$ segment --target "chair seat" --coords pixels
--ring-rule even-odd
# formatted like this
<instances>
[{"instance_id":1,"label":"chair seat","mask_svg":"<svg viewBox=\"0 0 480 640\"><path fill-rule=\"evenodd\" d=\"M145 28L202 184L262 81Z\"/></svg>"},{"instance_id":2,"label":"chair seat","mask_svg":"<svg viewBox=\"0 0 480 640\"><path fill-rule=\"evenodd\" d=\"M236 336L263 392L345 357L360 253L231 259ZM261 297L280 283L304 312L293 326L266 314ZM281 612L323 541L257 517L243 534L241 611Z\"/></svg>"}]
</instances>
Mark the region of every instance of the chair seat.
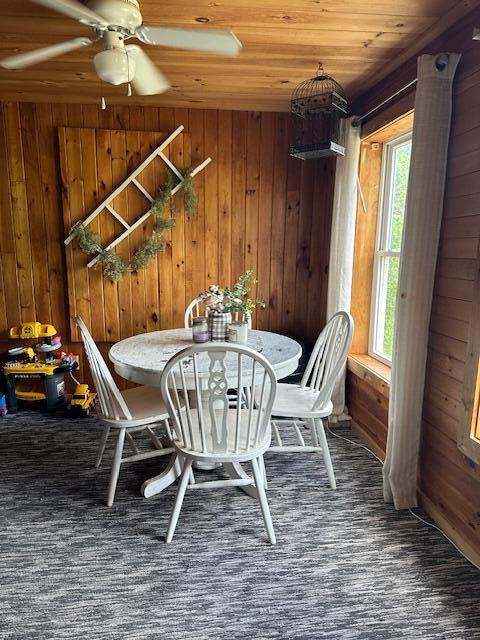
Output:
<instances>
[{"instance_id":1,"label":"chair seat","mask_svg":"<svg viewBox=\"0 0 480 640\"><path fill-rule=\"evenodd\" d=\"M319 396L319 392L308 388L303 388L299 385L293 385L280 382L277 386L277 391L272 411L272 417L322 418L331 414L334 405L329 401L325 406L317 408L314 412L312 409L315 401Z\"/></svg>"},{"instance_id":2,"label":"chair seat","mask_svg":"<svg viewBox=\"0 0 480 640\"><path fill-rule=\"evenodd\" d=\"M129 426L135 426L135 423L150 424L164 420L168 418L168 411L163 401L161 393L159 388L148 386L147 385L129 389L121 392L122 395L132 415L133 420L129 422Z\"/></svg>"},{"instance_id":3,"label":"chair seat","mask_svg":"<svg viewBox=\"0 0 480 640\"><path fill-rule=\"evenodd\" d=\"M221 429L221 416L226 415L222 412L215 412L218 417L217 423L218 427L212 429L212 425L206 410L204 415L205 441L209 453L202 453L198 450L202 448L199 439L198 414L195 408L191 410L192 429L195 434L195 453L189 447L174 439L173 443L176 449L183 454L196 460L213 460L217 462L240 462L244 460L249 460L262 454L269 447L271 440L271 428L267 428L264 436L254 447L255 435L254 431L257 419L258 411L252 410L250 443L247 443L249 417L250 411L246 409L240 409L239 451L235 453L236 410L229 411L227 418L227 430L228 438L227 451L218 445L216 434L218 429Z\"/></svg>"}]
</instances>

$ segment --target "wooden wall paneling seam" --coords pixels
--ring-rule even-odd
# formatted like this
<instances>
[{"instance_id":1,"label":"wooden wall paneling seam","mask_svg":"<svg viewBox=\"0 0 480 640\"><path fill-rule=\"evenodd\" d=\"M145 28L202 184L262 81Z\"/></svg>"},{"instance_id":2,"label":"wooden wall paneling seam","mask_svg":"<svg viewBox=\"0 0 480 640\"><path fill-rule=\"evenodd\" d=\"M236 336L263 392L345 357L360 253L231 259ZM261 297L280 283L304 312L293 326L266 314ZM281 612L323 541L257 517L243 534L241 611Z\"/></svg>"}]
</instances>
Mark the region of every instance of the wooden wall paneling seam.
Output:
<instances>
[{"instance_id":1,"label":"wooden wall paneling seam","mask_svg":"<svg viewBox=\"0 0 480 640\"><path fill-rule=\"evenodd\" d=\"M24 157L22 136L20 123L19 104L9 103L5 105L5 111L7 130L7 138L10 149L8 156L8 167L15 238L16 269L18 276L20 311L20 321L28 321L34 319L36 314L34 291L34 276L32 266L31 240L28 219L28 211L24 165Z\"/></svg>"},{"instance_id":2,"label":"wooden wall paneling seam","mask_svg":"<svg viewBox=\"0 0 480 640\"><path fill-rule=\"evenodd\" d=\"M173 284L173 265L172 244L176 237L176 229L165 232L164 237L166 245L165 252L160 256L158 261L159 267L159 297L160 327L164 329L173 327L173 311L172 306ZM159 125L162 131L174 131L174 113L173 109L163 109L159 115ZM162 168L157 161L156 167L157 177L159 180L159 188L164 184L167 177L167 169ZM172 160L173 149L170 145L165 151L167 159ZM174 198L174 207L182 197L181 193ZM200 175L195 181L195 187L200 181ZM168 207L165 213L166 217L170 215Z\"/></svg>"},{"instance_id":3,"label":"wooden wall paneling seam","mask_svg":"<svg viewBox=\"0 0 480 640\"><path fill-rule=\"evenodd\" d=\"M143 108L131 110L124 106L117 114L122 119L118 121L119 128L128 129L127 136L127 155L128 159L126 177L140 165L148 153L148 145L145 137L137 132L144 130L145 122ZM146 276L146 270L140 270L133 273L130 279L133 314L133 328L135 334L144 333L147 329ZM127 190L129 213L132 221L137 219L149 209L150 203L138 189L132 185ZM130 235L130 253L134 253L137 248L143 243L152 230L153 220L149 219ZM171 263L171 255L164 254L168 256L167 263ZM171 297L171 284L168 290Z\"/></svg>"},{"instance_id":4,"label":"wooden wall paneling seam","mask_svg":"<svg viewBox=\"0 0 480 640\"><path fill-rule=\"evenodd\" d=\"M218 259L218 271L221 282L232 283L234 276L232 272L232 248L231 244L233 215L232 208L232 165L234 161L232 149L233 145L233 117L231 111L219 111L217 132L219 144L217 150L218 178L218 244L219 248Z\"/></svg>"},{"instance_id":5,"label":"wooden wall paneling seam","mask_svg":"<svg viewBox=\"0 0 480 640\"><path fill-rule=\"evenodd\" d=\"M83 212L93 210L98 204L97 191L98 187L97 178L97 155L95 129L91 128L84 131L82 138L82 153L81 157L82 169L82 179L84 200L83 205L84 207ZM89 305L95 304L95 312L91 314L91 331L102 341L106 340L105 327L105 318L102 276L101 271L93 269L85 270L85 279L88 280L89 300ZM100 233L100 227L98 218L91 223L91 230L95 233Z\"/></svg>"},{"instance_id":6,"label":"wooden wall paneling seam","mask_svg":"<svg viewBox=\"0 0 480 640\"><path fill-rule=\"evenodd\" d=\"M186 299L182 309L184 310L191 300L199 294L202 288L198 288L198 276L196 271L203 268L203 262L196 259L199 254L197 240L196 242L197 232L194 223L196 216L198 216L198 204L195 212L186 215L185 224L185 297ZM192 136L184 137L184 155L186 166L192 166Z\"/></svg>"},{"instance_id":7,"label":"wooden wall paneling seam","mask_svg":"<svg viewBox=\"0 0 480 640\"><path fill-rule=\"evenodd\" d=\"M272 114L262 113L259 145L260 149L260 158L259 163L260 179L258 205L259 209L257 230L258 246L257 279L258 279L257 290L258 299L266 301L266 309L257 308L255 313L256 325L257 329L266 329L268 325L268 300L271 288L270 275L272 236L272 214L274 170L275 134L275 118Z\"/></svg>"},{"instance_id":8,"label":"wooden wall paneling seam","mask_svg":"<svg viewBox=\"0 0 480 640\"><path fill-rule=\"evenodd\" d=\"M212 110L205 110L203 126L205 152L215 160L206 168L204 177L205 185L204 195L205 199L205 263L207 284L217 283L230 285L219 272L219 253L222 249L219 245L218 194L218 113Z\"/></svg>"},{"instance_id":9,"label":"wooden wall paneling seam","mask_svg":"<svg viewBox=\"0 0 480 640\"><path fill-rule=\"evenodd\" d=\"M428 358L427 369L431 367L436 369L436 370L449 376L458 381L463 383L464 379L464 362L461 361L444 354L438 352L430 346Z\"/></svg>"},{"instance_id":10,"label":"wooden wall paneling seam","mask_svg":"<svg viewBox=\"0 0 480 640\"><path fill-rule=\"evenodd\" d=\"M133 334L140 334L146 332L145 285L145 270L140 270L131 274L130 278L124 276L119 282L119 287L124 285L129 279L131 288L131 299L133 322ZM127 176L142 163L142 149L137 125L133 131L126 130L127 162L124 175ZM137 188L132 185L126 189L129 215L132 222L136 220L149 209L149 204ZM152 221L148 220L129 235L130 243L130 253L134 253L137 248L142 244L146 236L146 225ZM171 295L171 280L166 277L167 285L165 289L166 296ZM168 257L167 251L163 257L167 258L163 263L163 272L167 272ZM164 327L168 326L168 318L164 319ZM162 317L162 299L160 299L160 311ZM116 251L127 251L119 246ZM168 305L164 305L167 309L166 316L168 312Z\"/></svg>"},{"instance_id":11,"label":"wooden wall paneling seam","mask_svg":"<svg viewBox=\"0 0 480 640\"><path fill-rule=\"evenodd\" d=\"M288 132L283 114L275 114L275 127L274 158L276 162L273 183L272 233L271 248L270 281L269 312L269 325L273 331L278 331L282 321L283 299L283 267L286 213L285 206L286 186L287 182L288 142Z\"/></svg>"},{"instance_id":12,"label":"wooden wall paneling seam","mask_svg":"<svg viewBox=\"0 0 480 640\"><path fill-rule=\"evenodd\" d=\"M315 177L315 163L302 163L301 179L299 192L300 198L295 270L296 274L293 322L296 336L306 335L308 328L308 298L310 251L310 242L312 230L314 185Z\"/></svg>"},{"instance_id":13,"label":"wooden wall paneling seam","mask_svg":"<svg viewBox=\"0 0 480 640\"><path fill-rule=\"evenodd\" d=\"M125 277L117 284L118 298L119 328L121 340L134 334L132 295L132 277ZM126 173L127 144L125 131L118 129L110 132L111 152L111 165L112 187L116 188L124 180ZM129 201L126 190L122 190L112 202L113 208L121 214L130 224L133 220L129 207ZM128 235L115 251L124 256L130 256L133 238ZM109 217L109 213L103 211L90 225L98 221L100 227L105 218ZM104 284L102 270L98 268L88 270L97 272L101 280L103 292L108 283ZM115 227L120 231L120 224ZM115 224L112 219L111 224Z\"/></svg>"},{"instance_id":14,"label":"wooden wall paneling seam","mask_svg":"<svg viewBox=\"0 0 480 640\"><path fill-rule=\"evenodd\" d=\"M68 182L69 228L73 226L85 216L82 165L82 142L79 129L69 128L66 132L66 139ZM87 326L91 326L91 312L89 282L88 275L85 269L86 256L76 245L71 252L74 272L73 279L75 302L75 315L79 315L87 324ZM72 318L72 336L75 335L76 326Z\"/></svg>"},{"instance_id":15,"label":"wooden wall paneling seam","mask_svg":"<svg viewBox=\"0 0 480 640\"><path fill-rule=\"evenodd\" d=\"M258 254L259 246L258 237L259 215L260 169L260 149L262 114L258 112L252 111L248 113L246 136L246 177L245 200L245 253L244 262L245 270L252 270L258 279ZM257 298L257 287L255 284L251 290L251 298ZM258 315L256 311L253 315L253 323L255 327ZM234 274L235 279L241 274Z\"/></svg>"},{"instance_id":16,"label":"wooden wall paneling seam","mask_svg":"<svg viewBox=\"0 0 480 640\"><path fill-rule=\"evenodd\" d=\"M232 119L232 159L233 163L232 170L232 230L233 232L231 240L231 277L233 282L245 269L245 228L246 206L246 177L247 139L246 137L248 112L233 112Z\"/></svg>"},{"instance_id":17,"label":"wooden wall paneling seam","mask_svg":"<svg viewBox=\"0 0 480 640\"><path fill-rule=\"evenodd\" d=\"M139 166L140 158L132 157L127 132L130 128L130 117L122 108L116 106L111 109L113 118L113 126L110 132L110 143L111 187L112 191L122 184L129 174L129 169L134 170ZM121 279L113 288L116 292L118 303L119 331L120 339L128 337L136 333L134 321L136 308L134 304L135 297L133 292L136 273ZM131 204L131 197L136 193L136 188L132 187L124 190L113 200L112 206L130 225L140 215ZM137 239L142 235L140 230L128 236L115 248L115 252L126 259L135 251ZM104 246L124 231L123 226L111 218L108 212L103 211L100 215L111 235L105 237ZM110 283L104 281L103 287L112 294ZM103 279L101 267L97 268ZM111 192L106 194L107 198Z\"/></svg>"},{"instance_id":18,"label":"wooden wall paneling seam","mask_svg":"<svg viewBox=\"0 0 480 640\"><path fill-rule=\"evenodd\" d=\"M284 262L283 279L283 311L286 315L285 324L291 334L296 334L295 319L296 277L297 242L299 229L300 207L300 203L301 197L300 192L302 171L304 170L305 162L289 155L287 167L287 187L285 222Z\"/></svg>"},{"instance_id":19,"label":"wooden wall paneling seam","mask_svg":"<svg viewBox=\"0 0 480 640\"><path fill-rule=\"evenodd\" d=\"M189 223L191 231L190 244L188 251L190 258L190 270L193 294L192 299L205 289L208 283L206 276L205 233L205 172L201 173L195 183L195 188L197 195L197 210L194 214L190 216ZM190 160L193 167L205 158L204 139L204 115L202 111L192 110L190 114L191 156Z\"/></svg>"},{"instance_id":20,"label":"wooden wall paneling seam","mask_svg":"<svg viewBox=\"0 0 480 640\"><path fill-rule=\"evenodd\" d=\"M174 241L172 244L172 260L173 264L172 277L172 291L175 298L178 302L173 305L173 323L175 327L183 326L184 318L184 310L191 300L187 300L186 283L186 226L189 224L184 204L184 199L180 196L177 200L176 227L174 233ZM183 135L179 143L172 144L173 160L175 165L184 168L190 166L190 159L187 155L186 150L186 139L190 140L190 135ZM178 126L183 123L187 132L188 130L189 121L188 116L188 111L183 109L175 109L174 114L174 129Z\"/></svg>"},{"instance_id":21,"label":"wooden wall paneling seam","mask_svg":"<svg viewBox=\"0 0 480 640\"><path fill-rule=\"evenodd\" d=\"M43 191L41 179L39 151L38 130L37 116L35 106L25 102L20 108L20 122L24 154L24 161L25 179L29 186L26 190L32 261L34 276L33 282L34 286L34 302L37 319L42 322L51 321L51 313L49 289L48 269L47 237L43 201Z\"/></svg>"},{"instance_id":22,"label":"wooden wall paneling seam","mask_svg":"<svg viewBox=\"0 0 480 640\"><path fill-rule=\"evenodd\" d=\"M48 292L50 300L50 321L57 329L65 342L69 339L68 324L66 320L68 304L67 294L64 284L64 275L66 270L65 255L61 242L63 238L63 225L58 223L58 213L61 209L61 195L60 190L56 188L60 183L58 164L58 139L53 124L53 115L51 105L45 104L36 106L36 113L37 117L40 169L42 188L42 197L45 220L46 234L46 251L48 267L47 271L48 283Z\"/></svg>"},{"instance_id":23,"label":"wooden wall paneling seam","mask_svg":"<svg viewBox=\"0 0 480 640\"><path fill-rule=\"evenodd\" d=\"M63 224L64 237L69 234L72 224L71 220L70 201L70 195L68 187L68 178L69 174L68 167L67 134L66 127L58 127L60 161L61 183L62 206L64 225ZM68 301L69 316L68 323L70 331L70 339L73 341L78 341L79 337L76 326L72 321L77 315L76 301L75 296L75 274L73 250L74 250L73 244L66 248L66 286Z\"/></svg>"},{"instance_id":24,"label":"wooden wall paneling seam","mask_svg":"<svg viewBox=\"0 0 480 640\"><path fill-rule=\"evenodd\" d=\"M98 195L100 203L114 190L114 167L111 156L112 148L112 137L111 130L98 129L96 134ZM121 337L118 296L118 284L102 277L103 291L105 310L105 336L108 341L117 341ZM117 235L119 224L109 215L101 215L100 220L100 229L102 240L109 242Z\"/></svg>"},{"instance_id":25,"label":"wooden wall paneling seam","mask_svg":"<svg viewBox=\"0 0 480 640\"><path fill-rule=\"evenodd\" d=\"M310 253L311 257L309 291L308 318L309 335L317 337L325 323L326 307L322 308L321 300L326 300L328 281L329 260L333 197L333 187L335 179L335 159L316 160L316 175L314 195L314 203L312 209L313 222L312 227L312 235ZM331 185L330 190L327 185Z\"/></svg>"},{"instance_id":26,"label":"wooden wall paneling seam","mask_svg":"<svg viewBox=\"0 0 480 640\"><path fill-rule=\"evenodd\" d=\"M0 331L4 334L8 329L21 321L19 289L15 251L15 233L12 206L12 197L10 185L8 159L8 148L5 118L5 105L2 104L0 114L0 225L2 230L0 242L0 246L2 269L2 283L3 299L0 304L4 317L0 325Z\"/></svg>"}]
</instances>

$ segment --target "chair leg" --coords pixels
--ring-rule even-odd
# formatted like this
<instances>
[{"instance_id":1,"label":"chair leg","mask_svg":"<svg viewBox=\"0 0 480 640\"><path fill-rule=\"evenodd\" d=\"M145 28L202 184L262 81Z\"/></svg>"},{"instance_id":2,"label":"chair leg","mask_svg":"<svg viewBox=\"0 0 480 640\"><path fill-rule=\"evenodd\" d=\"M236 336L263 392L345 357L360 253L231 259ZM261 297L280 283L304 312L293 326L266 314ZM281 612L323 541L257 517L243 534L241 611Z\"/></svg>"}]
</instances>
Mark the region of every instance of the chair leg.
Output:
<instances>
[{"instance_id":1,"label":"chair leg","mask_svg":"<svg viewBox=\"0 0 480 640\"><path fill-rule=\"evenodd\" d=\"M332 463L327 440L326 437L322 419L316 419L317 432L318 436L323 452L324 461L326 466L330 485L332 489L336 489L336 482L335 475Z\"/></svg>"},{"instance_id":2,"label":"chair leg","mask_svg":"<svg viewBox=\"0 0 480 640\"><path fill-rule=\"evenodd\" d=\"M126 432L126 439L128 443L132 449L134 455L139 454L140 452L132 436L129 432Z\"/></svg>"},{"instance_id":3,"label":"chair leg","mask_svg":"<svg viewBox=\"0 0 480 640\"><path fill-rule=\"evenodd\" d=\"M268 503L265 491L263 474L260 468L259 459L252 459L252 468L262 513L269 540L270 540L271 544L276 544L276 539L274 531Z\"/></svg>"},{"instance_id":4,"label":"chair leg","mask_svg":"<svg viewBox=\"0 0 480 640\"><path fill-rule=\"evenodd\" d=\"M111 473L108 495L107 507L111 507L113 505L119 474L121 463L124 444L126 431L126 427L119 430L117 441Z\"/></svg>"},{"instance_id":5,"label":"chair leg","mask_svg":"<svg viewBox=\"0 0 480 640\"><path fill-rule=\"evenodd\" d=\"M260 470L263 476L265 490L268 490L268 484L264 459L264 455L260 455L258 459L259 465Z\"/></svg>"},{"instance_id":6,"label":"chair leg","mask_svg":"<svg viewBox=\"0 0 480 640\"><path fill-rule=\"evenodd\" d=\"M319 446L319 442L316 425L314 418L309 421L310 425L310 430L312 438L313 446Z\"/></svg>"},{"instance_id":7,"label":"chair leg","mask_svg":"<svg viewBox=\"0 0 480 640\"><path fill-rule=\"evenodd\" d=\"M190 476L190 472L192 464L192 460L188 459L185 461L182 473L178 487L174 507L171 516L166 536L165 543L170 543L173 537L175 530L182 505L187 486Z\"/></svg>"},{"instance_id":8,"label":"chair leg","mask_svg":"<svg viewBox=\"0 0 480 640\"><path fill-rule=\"evenodd\" d=\"M109 425L104 427L98 447L96 460L95 465L96 468L100 468L99 467L103 458L107 440L109 435L110 429Z\"/></svg>"}]
</instances>

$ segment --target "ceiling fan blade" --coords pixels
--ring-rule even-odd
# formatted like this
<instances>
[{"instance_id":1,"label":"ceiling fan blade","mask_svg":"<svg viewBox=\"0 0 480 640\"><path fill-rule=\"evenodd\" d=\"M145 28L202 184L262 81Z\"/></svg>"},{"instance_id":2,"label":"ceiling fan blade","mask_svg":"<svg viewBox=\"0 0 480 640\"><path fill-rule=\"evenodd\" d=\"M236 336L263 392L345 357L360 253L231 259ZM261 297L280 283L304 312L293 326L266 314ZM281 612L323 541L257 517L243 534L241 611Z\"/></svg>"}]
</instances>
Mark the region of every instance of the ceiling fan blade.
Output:
<instances>
[{"instance_id":1,"label":"ceiling fan blade","mask_svg":"<svg viewBox=\"0 0 480 640\"><path fill-rule=\"evenodd\" d=\"M94 42L87 38L77 38L75 39L43 48L8 57L0 61L0 66L9 69L22 69L71 51L90 45Z\"/></svg>"},{"instance_id":2,"label":"ceiling fan blade","mask_svg":"<svg viewBox=\"0 0 480 640\"><path fill-rule=\"evenodd\" d=\"M136 31L136 36L142 41L148 44L213 53L229 56L237 56L240 52L243 46L232 32L228 32L212 30L174 28L152 27L141 25Z\"/></svg>"},{"instance_id":3,"label":"ceiling fan blade","mask_svg":"<svg viewBox=\"0 0 480 640\"><path fill-rule=\"evenodd\" d=\"M88 8L77 0L31 0L31 1L61 13L91 26L107 27L108 23L100 16Z\"/></svg>"},{"instance_id":4,"label":"ceiling fan blade","mask_svg":"<svg viewBox=\"0 0 480 640\"><path fill-rule=\"evenodd\" d=\"M135 71L132 84L136 93L140 95L150 95L163 93L169 89L170 85L165 76L161 73L153 62L141 48L137 45L127 45L126 48L129 56L131 56L135 64Z\"/></svg>"}]
</instances>

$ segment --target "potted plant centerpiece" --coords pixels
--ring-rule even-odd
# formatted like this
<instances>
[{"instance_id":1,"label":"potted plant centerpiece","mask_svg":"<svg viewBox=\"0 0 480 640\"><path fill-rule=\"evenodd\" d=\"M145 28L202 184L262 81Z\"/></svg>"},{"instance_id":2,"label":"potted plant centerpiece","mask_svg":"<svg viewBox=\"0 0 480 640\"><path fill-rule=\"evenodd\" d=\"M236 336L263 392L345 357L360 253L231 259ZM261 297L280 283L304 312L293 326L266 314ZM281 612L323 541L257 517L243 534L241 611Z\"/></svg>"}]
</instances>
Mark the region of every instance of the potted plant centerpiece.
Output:
<instances>
[{"instance_id":1,"label":"potted plant centerpiece","mask_svg":"<svg viewBox=\"0 0 480 640\"><path fill-rule=\"evenodd\" d=\"M232 288L210 285L209 290L199 295L202 301L207 306L208 322L210 337L211 341L224 341L229 340L245 344L248 336L248 328L251 324L251 315L254 309L258 306L265 309L265 304L263 300L249 298L248 295L253 285L257 283L252 270L248 270L240 276Z\"/></svg>"}]
</instances>

